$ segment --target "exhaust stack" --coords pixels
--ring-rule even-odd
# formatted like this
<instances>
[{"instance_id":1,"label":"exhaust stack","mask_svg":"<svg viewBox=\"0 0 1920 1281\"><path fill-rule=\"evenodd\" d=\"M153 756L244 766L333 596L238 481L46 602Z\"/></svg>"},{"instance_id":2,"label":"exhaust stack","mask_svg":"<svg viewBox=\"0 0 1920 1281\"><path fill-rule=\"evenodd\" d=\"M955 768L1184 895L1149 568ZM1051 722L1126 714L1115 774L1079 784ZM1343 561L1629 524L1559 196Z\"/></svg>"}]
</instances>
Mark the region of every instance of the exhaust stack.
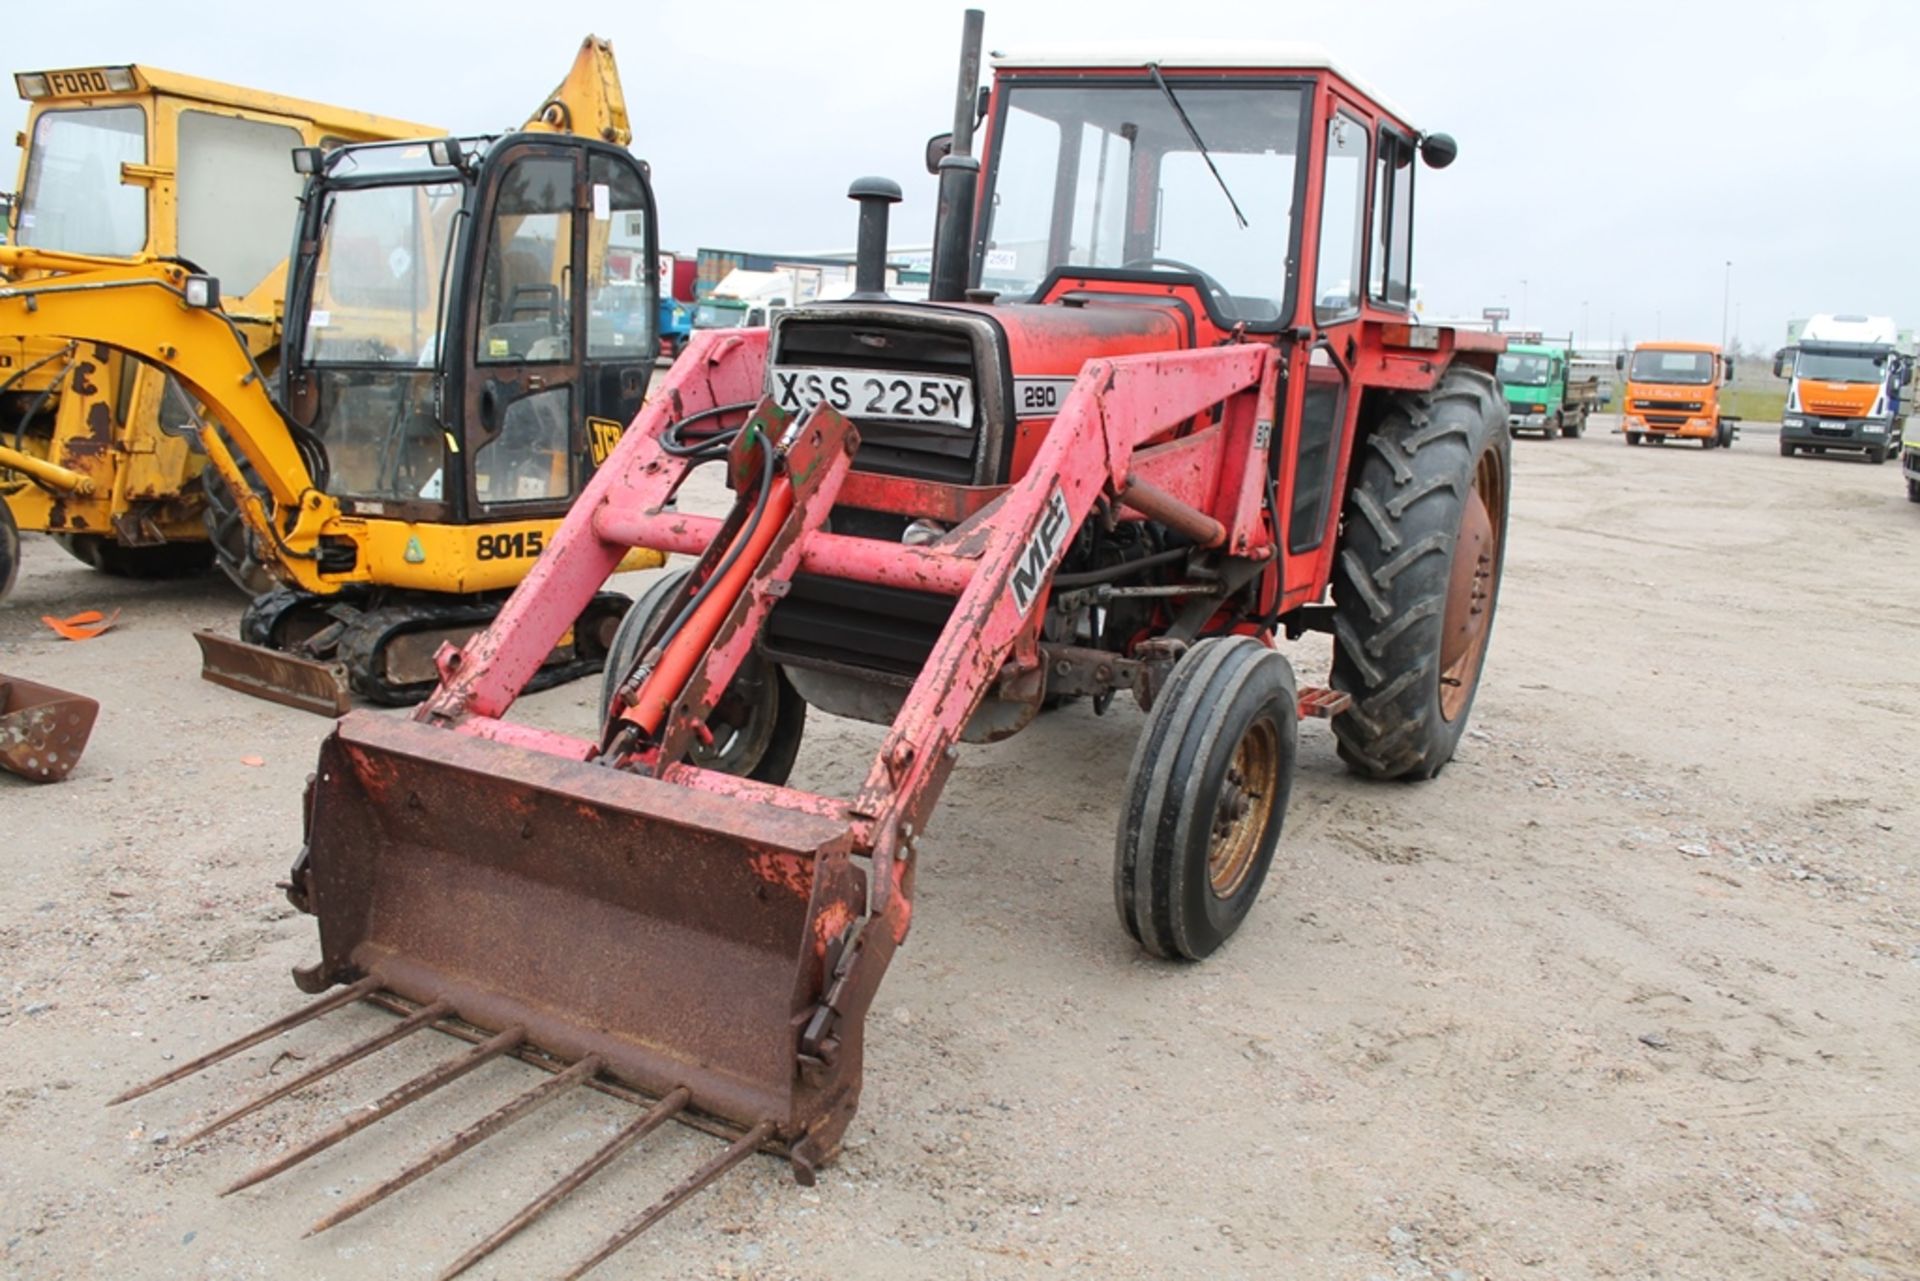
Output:
<instances>
[{"instance_id":1,"label":"exhaust stack","mask_svg":"<svg viewBox=\"0 0 1920 1281\"><path fill-rule=\"evenodd\" d=\"M972 221L981 166L972 151L983 43L984 12L970 8L964 15L961 61L957 86L951 150L938 164L939 188L929 293L930 301L949 302L964 300L970 272Z\"/></svg>"}]
</instances>

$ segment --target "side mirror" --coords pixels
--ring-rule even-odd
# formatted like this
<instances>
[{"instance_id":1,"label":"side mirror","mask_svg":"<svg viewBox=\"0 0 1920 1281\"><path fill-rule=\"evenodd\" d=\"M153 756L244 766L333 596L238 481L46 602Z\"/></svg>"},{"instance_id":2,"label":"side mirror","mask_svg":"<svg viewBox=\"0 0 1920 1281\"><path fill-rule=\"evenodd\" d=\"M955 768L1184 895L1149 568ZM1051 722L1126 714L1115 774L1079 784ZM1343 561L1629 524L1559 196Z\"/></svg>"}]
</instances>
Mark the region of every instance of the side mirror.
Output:
<instances>
[{"instance_id":1,"label":"side mirror","mask_svg":"<svg viewBox=\"0 0 1920 1281\"><path fill-rule=\"evenodd\" d=\"M1430 168L1443 169L1449 166L1458 156L1458 144L1450 135L1443 133L1431 133L1423 136L1420 143L1421 156Z\"/></svg>"},{"instance_id":2,"label":"side mirror","mask_svg":"<svg viewBox=\"0 0 1920 1281\"><path fill-rule=\"evenodd\" d=\"M1624 372L1626 365L1626 358L1624 354L1616 354L1614 361L1614 367L1616 371Z\"/></svg>"},{"instance_id":3,"label":"side mirror","mask_svg":"<svg viewBox=\"0 0 1920 1281\"><path fill-rule=\"evenodd\" d=\"M954 142L953 134L949 132L936 135L928 140L925 150L925 161L928 172L935 175L939 173L940 162L952 153Z\"/></svg>"},{"instance_id":4,"label":"side mirror","mask_svg":"<svg viewBox=\"0 0 1920 1281\"><path fill-rule=\"evenodd\" d=\"M1732 356L1723 356L1722 359L1724 367L1724 379L1728 382L1732 382L1734 375L1734 364Z\"/></svg>"},{"instance_id":5,"label":"side mirror","mask_svg":"<svg viewBox=\"0 0 1920 1281\"><path fill-rule=\"evenodd\" d=\"M1786 378L1788 375L1786 367L1790 349L1781 349L1776 352L1773 360L1772 371L1776 378Z\"/></svg>"}]
</instances>

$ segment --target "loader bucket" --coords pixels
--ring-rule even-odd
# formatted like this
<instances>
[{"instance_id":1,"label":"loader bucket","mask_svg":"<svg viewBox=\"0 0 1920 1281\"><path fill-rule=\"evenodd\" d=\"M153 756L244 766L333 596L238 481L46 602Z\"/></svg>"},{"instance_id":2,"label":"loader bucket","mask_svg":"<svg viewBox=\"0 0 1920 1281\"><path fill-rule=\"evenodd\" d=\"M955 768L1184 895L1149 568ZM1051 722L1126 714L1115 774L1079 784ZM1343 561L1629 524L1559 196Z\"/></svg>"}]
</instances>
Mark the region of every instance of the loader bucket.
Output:
<instances>
[{"instance_id":1,"label":"loader bucket","mask_svg":"<svg viewBox=\"0 0 1920 1281\"><path fill-rule=\"evenodd\" d=\"M65 779L77 764L87 742L99 710L98 701L77 694L0 674L0 766L33 782L56 782Z\"/></svg>"},{"instance_id":2,"label":"loader bucket","mask_svg":"<svg viewBox=\"0 0 1920 1281\"><path fill-rule=\"evenodd\" d=\"M393 717L355 711L344 718L323 746L309 801L308 843L293 891L318 918L322 961L298 977L310 992L367 979L414 1004L448 1003L462 1021L484 1030L520 1029L526 1043L563 1062L597 1059L602 1074L657 1100L685 1091L687 1109L733 1136L760 1130L762 1145L791 1155L800 1174L830 1155L858 1102L865 999L841 1002L838 1049L827 1064L798 1058L800 1031L821 1000L835 950L867 908L865 873L848 858L853 835L846 821L705 792Z\"/></svg>"}]
</instances>

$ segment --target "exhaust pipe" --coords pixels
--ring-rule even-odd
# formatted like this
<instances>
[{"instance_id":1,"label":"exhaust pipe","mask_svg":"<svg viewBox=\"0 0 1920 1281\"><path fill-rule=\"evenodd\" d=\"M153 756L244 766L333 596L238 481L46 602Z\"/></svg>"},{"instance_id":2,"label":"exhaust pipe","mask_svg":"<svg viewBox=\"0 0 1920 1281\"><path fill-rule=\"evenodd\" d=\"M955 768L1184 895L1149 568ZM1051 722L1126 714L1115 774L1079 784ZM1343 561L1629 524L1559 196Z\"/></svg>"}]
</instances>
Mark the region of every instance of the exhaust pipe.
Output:
<instances>
[{"instance_id":1,"label":"exhaust pipe","mask_svg":"<svg viewBox=\"0 0 1920 1281\"><path fill-rule=\"evenodd\" d=\"M939 188L929 293L930 301L949 302L964 300L970 272L972 220L981 166L972 149L983 44L984 12L971 8L964 14L961 62L957 86L951 149L938 165Z\"/></svg>"},{"instance_id":2,"label":"exhaust pipe","mask_svg":"<svg viewBox=\"0 0 1920 1281\"><path fill-rule=\"evenodd\" d=\"M849 197L860 204L855 263L855 289L849 299L861 301L885 301L888 241L889 205L900 202L903 197L899 184L883 177L867 177L856 180L849 189Z\"/></svg>"}]
</instances>

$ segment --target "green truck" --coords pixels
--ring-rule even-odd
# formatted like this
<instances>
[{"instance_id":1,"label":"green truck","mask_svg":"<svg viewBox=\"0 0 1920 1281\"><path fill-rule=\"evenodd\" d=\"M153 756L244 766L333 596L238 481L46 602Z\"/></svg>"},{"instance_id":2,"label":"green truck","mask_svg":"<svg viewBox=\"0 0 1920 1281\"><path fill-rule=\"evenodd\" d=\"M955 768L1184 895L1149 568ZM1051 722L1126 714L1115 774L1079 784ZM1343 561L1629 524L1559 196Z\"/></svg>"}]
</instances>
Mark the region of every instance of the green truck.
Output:
<instances>
[{"instance_id":1,"label":"green truck","mask_svg":"<svg viewBox=\"0 0 1920 1281\"><path fill-rule=\"evenodd\" d=\"M1532 341L1510 342L1507 351L1498 357L1496 372L1507 406L1510 432L1537 431L1549 439L1557 435L1578 436L1584 431L1589 414L1596 408L1599 397L1599 377L1574 373L1568 345Z\"/></svg>"}]
</instances>

